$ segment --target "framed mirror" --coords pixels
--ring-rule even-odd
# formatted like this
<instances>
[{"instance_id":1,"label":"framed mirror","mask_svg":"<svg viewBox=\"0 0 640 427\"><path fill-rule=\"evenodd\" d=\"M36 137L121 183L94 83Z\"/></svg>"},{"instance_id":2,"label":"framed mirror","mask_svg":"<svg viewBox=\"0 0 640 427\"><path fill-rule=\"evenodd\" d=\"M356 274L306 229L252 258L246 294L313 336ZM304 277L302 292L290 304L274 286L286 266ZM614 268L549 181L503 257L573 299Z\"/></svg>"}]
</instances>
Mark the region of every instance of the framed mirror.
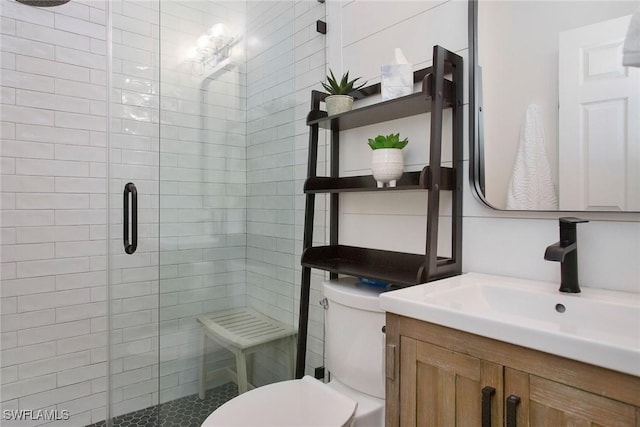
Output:
<instances>
[{"instance_id":1,"label":"framed mirror","mask_svg":"<svg viewBox=\"0 0 640 427\"><path fill-rule=\"evenodd\" d=\"M470 81L470 179L477 196L488 206L503 210L640 212L640 63L629 66L623 65L623 49L633 13L640 13L638 1L496 0L469 0Z\"/></svg>"}]
</instances>

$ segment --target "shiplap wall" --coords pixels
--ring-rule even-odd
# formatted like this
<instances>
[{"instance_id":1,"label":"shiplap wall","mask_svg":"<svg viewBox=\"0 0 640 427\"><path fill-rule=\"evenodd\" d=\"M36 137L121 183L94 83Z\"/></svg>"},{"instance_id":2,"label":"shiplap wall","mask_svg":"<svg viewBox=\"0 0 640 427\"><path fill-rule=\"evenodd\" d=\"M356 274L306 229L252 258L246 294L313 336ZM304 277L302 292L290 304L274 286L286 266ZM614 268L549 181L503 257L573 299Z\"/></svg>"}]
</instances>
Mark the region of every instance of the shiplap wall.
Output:
<instances>
[{"instance_id":1,"label":"shiplap wall","mask_svg":"<svg viewBox=\"0 0 640 427\"><path fill-rule=\"evenodd\" d=\"M544 248L558 240L558 216L580 216L592 221L578 227L580 254L579 266L583 286L640 292L640 214L549 213L503 212L488 209L473 196L468 181L468 122L465 117L465 162L463 240L463 271L472 271L549 281L560 283L559 264L543 260ZM328 13L329 26L337 35L328 48L328 66L335 70L350 70L353 76L362 76L372 82L379 81L379 66L393 60L393 48L400 47L416 70L430 64L432 45L438 44L463 56L467 61L467 5L465 1L379 1L355 0L339 2L339 10L330 9ZM366 194L349 194L341 198L341 241L350 244L418 252L423 251L422 233L424 229L426 197L413 192L405 194L386 194L376 197ZM411 141L405 152L405 161L410 167L427 159L413 148L428 141L415 130L424 125L419 117L414 120L390 122L389 126L372 126L341 139L342 146L356 145L345 149L353 166L341 172L346 174L368 169L367 160L371 156L365 137L384 132L406 132ZM467 82L465 81L465 110L468 106ZM362 24L362 17L367 14L366 26ZM446 241L439 247L446 253Z\"/></svg>"}]
</instances>

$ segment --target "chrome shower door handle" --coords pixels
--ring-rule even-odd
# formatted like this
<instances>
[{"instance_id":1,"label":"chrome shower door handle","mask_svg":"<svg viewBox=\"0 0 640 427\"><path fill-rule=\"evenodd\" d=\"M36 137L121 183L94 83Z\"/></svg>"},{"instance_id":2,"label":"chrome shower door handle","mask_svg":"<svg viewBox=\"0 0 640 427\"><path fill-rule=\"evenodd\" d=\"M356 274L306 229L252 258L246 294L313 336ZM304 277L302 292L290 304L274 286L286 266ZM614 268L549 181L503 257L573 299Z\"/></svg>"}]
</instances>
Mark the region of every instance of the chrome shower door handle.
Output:
<instances>
[{"instance_id":1,"label":"chrome shower door handle","mask_svg":"<svg viewBox=\"0 0 640 427\"><path fill-rule=\"evenodd\" d=\"M135 184L129 182L124 186L123 197L123 243L124 249L127 254L133 254L137 248L137 228L138 224L137 213L137 190Z\"/></svg>"}]
</instances>

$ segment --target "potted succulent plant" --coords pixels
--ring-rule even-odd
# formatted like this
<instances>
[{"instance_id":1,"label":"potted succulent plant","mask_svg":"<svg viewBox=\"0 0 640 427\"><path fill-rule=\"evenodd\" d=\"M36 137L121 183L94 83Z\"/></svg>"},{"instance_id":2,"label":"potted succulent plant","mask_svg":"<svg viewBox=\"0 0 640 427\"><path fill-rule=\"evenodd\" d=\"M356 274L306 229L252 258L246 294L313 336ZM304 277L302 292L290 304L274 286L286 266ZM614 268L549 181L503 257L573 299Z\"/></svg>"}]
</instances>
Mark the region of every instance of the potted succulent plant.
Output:
<instances>
[{"instance_id":1,"label":"potted succulent plant","mask_svg":"<svg viewBox=\"0 0 640 427\"><path fill-rule=\"evenodd\" d=\"M329 94L329 96L325 98L325 102L328 115L333 115L352 110L354 99L348 94L351 92L359 89L365 86L367 82L365 82L356 86L355 85L359 77L349 81L349 72L344 73L342 77L338 82L331 69L330 73L327 77L327 83L321 82L322 85Z\"/></svg>"},{"instance_id":2,"label":"potted succulent plant","mask_svg":"<svg viewBox=\"0 0 640 427\"><path fill-rule=\"evenodd\" d=\"M407 138L400 140L399 133L393 134L385 135L379 135L373 139L369 138L369 146L373 149L372 168L372 174L379 188L383 187L386 182L389 187L396 187L396 182L402 175L404 171L404 165L402 149L409 143Z\"/></svg>"}]
</instances>

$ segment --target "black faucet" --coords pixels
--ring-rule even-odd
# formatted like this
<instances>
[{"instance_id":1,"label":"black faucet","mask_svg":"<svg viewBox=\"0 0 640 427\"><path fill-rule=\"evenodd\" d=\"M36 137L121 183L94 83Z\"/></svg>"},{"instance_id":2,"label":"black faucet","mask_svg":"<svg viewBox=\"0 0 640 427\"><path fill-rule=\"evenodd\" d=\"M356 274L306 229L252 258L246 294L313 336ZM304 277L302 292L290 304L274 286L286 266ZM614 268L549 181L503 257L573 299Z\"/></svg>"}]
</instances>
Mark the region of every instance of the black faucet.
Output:
<instances>
[{"instance_id":1,"label":"black faucet","mask_svg":"<svg viewBox=\"0 0 640 427\"><path fill-rule=\"evenodd\" d=\"M547 247L544 256L545 260L561 262L561 282L559 291L567 293L581 293L579 285L578 278L577 239L576 224L588 222L587 220L573 217L559 217L560 241L553 244Z\"/></svg>"}]
</instances>

